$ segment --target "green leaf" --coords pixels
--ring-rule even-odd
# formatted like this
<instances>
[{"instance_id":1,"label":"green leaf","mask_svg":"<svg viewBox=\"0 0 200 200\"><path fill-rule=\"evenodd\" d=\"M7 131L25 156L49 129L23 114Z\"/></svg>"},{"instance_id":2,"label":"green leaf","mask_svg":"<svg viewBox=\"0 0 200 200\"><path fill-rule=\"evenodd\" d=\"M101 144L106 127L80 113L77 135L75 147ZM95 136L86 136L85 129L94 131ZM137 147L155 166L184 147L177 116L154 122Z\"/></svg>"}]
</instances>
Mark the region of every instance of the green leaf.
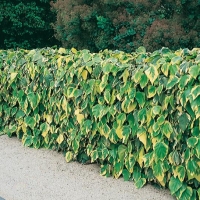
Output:
<instances>
[{"instance_id":1,"label":"green leaf","mask_svg":"<svg viewBox=\"0 0 200 200\"><path fill-rule=\"evenodd\" d=\"M195 174L198 167L197 161L196 163L195 160L189 160L186 165L186 168L191 175L194 175Z\"/></svg>"},{"instance_id":2,"label":"green leaf","mask_svg":"<svg viewBox=\"0 0 200 200\"><path fill-rule=\"evenodd\" d=\"M147 97L150 98L154 97L156 93L156 89L155 86L149 85L147 89Z\"/></svg>"},{"instance_id":3,"label":"green leaf","mask_svg":"<svg viewBox=\"0 0 200 200\"><path fill-rule=\"evenodd\" d=\"M200 85L197 85L192 88L191 93L194 101L200 94Z\"/></svg>"},{"instance_id":4,"label":"green leaf","mask_svg":"<svg viewBox=\"0 0 200 200\"><path fill-rule=\"evenodd\" d=\"M146 183L146 179L144 178L140 178L139 180L135 182L136 189L137 188L142 188Z\"/></svg>"},{"instance_id":5,"label":"green leaf","mask_svg":"<svg viewBox=\"0 0 200 200\"><path fill-rule=\"evenodd\" d=\"M181 198L179 199L184 200L190 200L192 196L193 191L191 187L187 187L183 192L181 195Z\"/></svg>"},{"instance_id":6,"label":"green leaf","mask_svg":"<svg viewBox=\"0 0 200 200\"><path fill-rule=\"evenodd\" d=\"M188 115L185 113L184 113L178 118L179 124L179 126L182 131L185 131L189 123Z\"/></svg>"},{"instance_id":7,"label":"green leaf","mask_svg":"<svg viewBox=\"0 0 200 200\"><path fill-rule=\"evenodd\" d=\"M132 88L128 94L129 99L132 101L134 101L134 99L136 95L136 89L134 88Z\"/></svg>"},{"instance_id":8,"label":"green leaf","mask_svg":"<svg viewBox=\"0 0 200 200\"><path fill-rule=\"evenodd\" d=\"M169 184L169 188L172 195L175 193L181 188L182 184L180 180L179 179L172 176L170 179Z\"/></svg>"},{"instance_id":9,"label":"green leaf","mask_svg":"<svg viewBox=\"0 0 200 200\"><path fill-rule=\"evenodd\" d=\"M72 147L75 153L78 153L79 145L79 141L76 139L75 138L72 142Z\"/></svg>"},{"instance_id":10,"label":"green leaf","mask_svg":"<svg viewBox=\"0 0 200 200\"><path fill-rule=\"evenodd\" d=\"M144 109L140 109L138 113L138 121L142 122L141 123L141 124L145 123L147 114L146 115L147 111L146 108L142 108Z\"/></svg>"},{"instance_id":11,"label":"green leaf","mask_svg":"<svg viewBox=\"0 0 200 200\"><path fill-rule=\"evenodd\" d=\"M162 176L164 171L162 165L162 161L159 160L156 164L155 161L152 166L153 172L156 177L158 176Z\"/></svg>"},{"instance_id":12,"label":"green leaf","mask_svg":"<svg viewBox=\"0 0 200 200\"><path fill-rule=\"evenodd\" d=\"M109 104L111 99L110 90L106 89L104 93L104 98L107 103L108 104Z\"/></svg>"},{"instance_id":13,"label":"green leaf","mask_svg":"<svg viewBox=\"0 0 200 200\"><path fill-rule=\"evenodd\" d=\"M34 117L28 117L30 116L24 118L24 120L25 124L31 128L31 129L35 129L34 128L36 124L36 121Z\"/></svg>"},{"instance_id":14,"label":"green leaf","mask_svg":"<svg viewBox=\"0 0 200 200\"><path fill-rule=\"evenodd\" d=\"M43 138L44 136L45 138L48 133L50 128L48 124L45 122L46 123L42 123L40 126L40 129L42 133Z\"/></svg>"},{"instance_id":15,"label":"green leaf","mask_svg":"<svg viewBox=\"0 0 200 200\"><path fill-rule=\"evenodd\" d=\"M172 88L179 82L179 78L175 76L174 77L168 80L166 87L166 89L171 89Z\"/></svg>"},{"instance_id":16,"label":"green leaf","mask_svg":"<svg viewBox=\"0 0 200 200\"><path fill-rule=\"evenodd\" d=\"M140 85L142 89L146 86L148 82L148 78L147 78L146 74L142 74L141 77L140 81Z\"/></svg>"},{"instance_id":17,"label":"green leaf","mask_svg":"<svg viewBox=\"0 0 200 200\"><path fill-rule=\"evenodd\" d=\"M116 179L119 178L122 173L123 169L123 165L119 162L117 162L116 164L115 162L114 169L114 176Z\"/></svg>"},{"instance_id":18,"label":"green leaf","mask_svg":"<svg viewBox=\"0 0 200 200\"><path fill-rule=\"evenodd\" d=\"M195 79L196 79L200 72L200 67L198 65L194 65L192 66L191 66L189 70L189 74Z\"/></svg>"},{"instance_id":19,"label":"green leaf","mask_svg":"<svg viewBox=\"0 0 200 200\"><path fill-rule=\"evenodd\" d=\"M200 187L197 191L199 198L200 200Z\"/></svg>"},{"instance_id":20,"label":"green leaf","mask_svg":"<svg viewBox=\"0 0 200 200\"><path fill-rule=\"evenodd\" d=\"M149 67L145 72L145 73L150 81L152 85L154 83L158 76L159 75L156 67L157 66L151 65Z\"/></svg>"},{"instance_id":21,"label":"green leaf","mask_svg":"<svg viewBox=\"0 0 200 200\"><path fill-rule=\"evenodd\" d=\"M181 77L179 81L179 89L183 89L191 79L192 78L188 75L185 75L181 76Z\"/></svg>"},{"instance_id":22,"label":"green leaf","mask_svg":"<svg viewBox=\"0 0 200 200\"><path fill-rule=\"evenodd\" d=\"M114 63L107 62L106 63L102 65L102 70L104 73L105 74L109 74L110 72L115 73L116 73L118 69L117 69L116 65L112 64Z\"/></svg>"},{"instance_id":23,"label":"green leaf","mask_svg":"<svg viewBox=\"0 0 200 200\"><path fill-rule=\"evenodd\" d=\"M104 106L99 104L98 104L92 107L92 113L93 115L96 119L101 117L102 115L102 111L104 110Z\"/></svg>"},{"instance_id":24,"label":"green leaf","mask_svg":"<svg viewBox=\"0 0 200 200\"><path fill-rule=\"evenodd\" d=\"M163 142L159 142L155 144L154 149L154 157L158 160L159 160L163 161L167 155L168 153L168 146Z\"/></svg>"},{"instance_id":25,"label":"green leaf","mask_svg":"<svg viewBox=\"0 0 200 200\"><path fill-rule=\"evenodd\" d=\"M124 145L120 145L118 148L118 155L121 163L124 163L124 159L126 151L127 151L127 147Z\"/></svg>"},{"instance_id":26,"label":"green leaf","mask_svg":"<svg viewBox=\"0 0 200 200\"><path fill-rule=\"evenodd\" d=\"M139 54L145 54L146 52L146 48L142 46L140 46L137 50L136 48L136 52Z\"/></svg>"},{"instance_id":27,"label":"green leaf","mask_svg":"<svg viewBox=\"0 0 200 200\"><path fill-rule=\"evenodd\" d=\"M32 136L28 135L24 135L24 137L22 139L23 145L28 147L32 145L32 144L33 143Z\"/></svg>"},{"instance_id":28,"label":"green leaf","mask_svg":"<svg viewBox=\"0 0 200 200\"><path fill-rule=\"evenodd\" d=\"M25 114L22 110L18 110L15 117L17 119L23 118L25 115Z\"/></svg>"},{"instance_id":29,"label":"green leaf","mask_svg":"<svg viewBox=\"0 0 200 200\"><path fill-rule=\"evenodd\" d=\"M189 148L195 148L195 147L198 142L198 138L196 137L191 137L187 139L187 144Z\"/></svg>"},{"instance_id":30,"label":"green leaf","mask_svg":"<svg viewBox=\"0 0 200 200\"><path fill-rule=\"evenodd\" d=\"M123 125L126 120L126 114L122 113L120 113L120 114L116 116L116 119L117 123L119 126Z\"/></svg>"},{"instance_id":31,"label":"green leaf","mask_svg":"<svg viewBox=\"0 0 200 200\"><path fill-rule=\"evenodd\" d=\"M124 180L125 181L129 181L131 174L127 169L123 169L122 173Z\"/></svg>"},{"instance_id":32,"label":"green leaf","mask_svg":"<svg viewBox=\"0 0 200 200\"><path fill-rule=\"evenodd\" d=\"M171 61L172 65L176 64L180 64L183 59L181 58L183 57L177 56L176 56L172 58Z\"/></svg>"},{"instance_id":33,"label":"green leaf","mask_svg":"<svg viewBox=\"0 0 200 200\"><path fill-rule=\"evenodd\" d=\"M90 53L86 52L85 52L82 54L83 60L85 63L89 61L89 59L90 61L92 57Z\"/></svg>"},{"instance_id":34,"label":"green leaf","mask_svg":"<svg viewBox=\"0 0 200 200\"><path fill-rule=\"evenodd\" d=\"M161 125L165 122L165 119L163 115L162 114L159 118L158 116L157 122L160 126Z\"/></svg>"},{"instance_id":35,"label":"green leaf","mask_svg":"<svg viewBox=\"0 0 200 200\"><path fill-rule=\"evenodd\" d=\"M27 95L28 101L29 101L31 106L34 111L35 109L38 105L40 101L40 96L37 92L36 95L32 92Z\"/></svg>"},{"instance_id":36,"label":"green leaf","mask_svg":"<svg viewBox=\"0 0 200 200\"><path fill-rule=\"evenodd\" d=\"M161 132L169 139L171 135L171 134L173 131L173 129L170 123L171 122L166 121L163 126L162 125Z\"/></svg>"},{"instance_id":37,"label":"green leaf","mask_svg":"<svg viewBox=\"0 0 200 200\"><path fill-rule=\"evenodd\" d=\"M161 106L154 106L152 109L153 114L155 115L159 115L161 111Z\"/></svg>"},{"instance_id":38,"label":"green leaf","mask_svg":"<svg viewBox=\"0 0 200 200\"><path fill-rule=\"evenodd\" d=\"M122 131L123 138L122 142L125 144L127 144L129 136L130 136L131 132L131 128L128 126L123 126Z\"/></svg>"},{"instance_id":39,"label":"green leaf","mask_svg":"<svg viewBox=\"0 0 200 200\"><path fill-rule=\"evenodd\" d=\"M141 180L141 170L138 166L134 166L133 174L133 178L136 183L140 178Z\"/></svg>"},{"instance_id":40,"label":"green leaf","mask_svg":"<svg viewBox=\"0 0 200 200\"><path fill-rule=\"evenodd\" d=\"M91 163L92 163L98 159L98 152L99 151L96 150L92 151L91 156Z\"/></svg>"},{"instance_id":41,"label":"green leaf","mask_svg":"<svg viewBox=\"0 0 200 200\"><path fill-rule=\"evenodd\" d=\"M141 92L136 92L136 97L135 97L138 103L141 107L143 107L145 103L145 94Z\"/></svg>"},{"instance_id":42,"label":"green leaf","mask_svg":"<svg viewBox=\"0 0 200 200\"><path fill-rule=\"evenodd\" d=\"M177 174L180 181L183 182L184 180L186 171L184 166L180 165L181 166L177 166L176 169L176 174Z\"/></svg>"}]
</instances>

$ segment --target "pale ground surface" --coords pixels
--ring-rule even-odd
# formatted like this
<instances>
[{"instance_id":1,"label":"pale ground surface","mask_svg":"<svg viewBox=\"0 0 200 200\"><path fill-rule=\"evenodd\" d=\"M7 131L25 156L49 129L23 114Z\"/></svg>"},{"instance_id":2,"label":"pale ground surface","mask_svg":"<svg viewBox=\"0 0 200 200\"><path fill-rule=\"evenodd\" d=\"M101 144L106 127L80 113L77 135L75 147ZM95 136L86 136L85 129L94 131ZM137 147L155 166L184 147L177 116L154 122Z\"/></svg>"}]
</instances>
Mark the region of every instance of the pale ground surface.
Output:
<instances>
[{"instance_id":1,"label":"pale ground surface","mask_svg":"<svg viewBox=\"0 0 200 200\"><path fill-rule=\"evenodd\" d=\"M30 148L23 147L21 142L16 138L9 138L6 136L0 136L0 196L6 200L170 200L174 199L170 194L168 190L160 190L148 185L141 189L136 189L132 182L124 182L123 179L116 180L112 178L107 178L100 176L99 171L100 168L96 164L84 165L74 162L68 163L67 164L62 154L56 152L51 150L42 149L38 150Z\"/></svg>"}]
</instances>

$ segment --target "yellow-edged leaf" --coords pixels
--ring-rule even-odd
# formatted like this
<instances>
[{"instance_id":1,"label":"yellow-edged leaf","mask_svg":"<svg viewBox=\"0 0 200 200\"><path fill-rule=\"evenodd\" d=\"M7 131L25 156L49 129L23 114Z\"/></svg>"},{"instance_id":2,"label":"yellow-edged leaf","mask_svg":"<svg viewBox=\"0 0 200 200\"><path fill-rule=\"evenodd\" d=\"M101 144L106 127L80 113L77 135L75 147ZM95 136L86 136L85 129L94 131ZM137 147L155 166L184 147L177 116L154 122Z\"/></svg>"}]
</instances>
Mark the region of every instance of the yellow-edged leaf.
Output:
<instances>
[{"instance_id":1,"label":"yellow-edged leaf","mask_svg":"<svg viewBox=\"0 0 200 200\"><path fill-rule=\"evenodd\" d=\"M63 142L64 138L62 134L60 134L57 139L56 142L57 140L58 144L61 144Z\"/></svg>"},{"instance_id":2,"label":"yellow-edged leaf","mask_svg":"<svg viewBox=\"0 0 200 200\"><path fill-rule=\"evenodd\" d=\"M123 137L123 131L122 127L119 126L116 130L117 137L118 136L121 140Z\"/></svg>"},{"instance_id":3,"label":"yellow-edged leaf","mask_svg":"<svg viewBox=\"0 0 200 200\"><path fill-rule=\"evenodd\" d=\"M88 71L87 70L83 70L81 74L83 78L83 80L87 80Z\"/></svg>"}]
</instances>

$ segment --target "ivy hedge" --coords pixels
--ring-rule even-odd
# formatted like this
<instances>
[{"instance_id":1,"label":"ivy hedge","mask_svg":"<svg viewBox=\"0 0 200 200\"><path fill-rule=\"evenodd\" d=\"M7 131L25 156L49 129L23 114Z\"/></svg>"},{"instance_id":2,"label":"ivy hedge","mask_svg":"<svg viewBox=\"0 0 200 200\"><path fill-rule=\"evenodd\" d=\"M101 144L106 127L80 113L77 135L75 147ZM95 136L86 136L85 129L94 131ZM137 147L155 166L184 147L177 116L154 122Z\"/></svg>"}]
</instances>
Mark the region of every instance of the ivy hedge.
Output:
<instances>
[{"instance_id":1,"label":"ivy hedge","mask_svg":"<svg viewBox=\"0 0 200 200\"><path fill-rule=\"evenodd\" d=\"M52 48L28 50L20 49L16 51L8 50L0 50L0 134L15 135L20 139L25 146L42 147L60 150L64 153L67 162L77 160L84 163L88 161L100 163L101 169L101 175L118 177L122 175L125 180L133 180L137 188L141 188L147 182L155 183L170 189L171 194L178 199L197 199L200 194L200 57L200 49L183 49L172 51L165 47L152 53L146 52L145 48L141 47L134 52L128 53L106 50L96 53L91 53L87 50L78 51L73 48L69 50L63 48L57 49Z\"/></svg>"}]
</instances>

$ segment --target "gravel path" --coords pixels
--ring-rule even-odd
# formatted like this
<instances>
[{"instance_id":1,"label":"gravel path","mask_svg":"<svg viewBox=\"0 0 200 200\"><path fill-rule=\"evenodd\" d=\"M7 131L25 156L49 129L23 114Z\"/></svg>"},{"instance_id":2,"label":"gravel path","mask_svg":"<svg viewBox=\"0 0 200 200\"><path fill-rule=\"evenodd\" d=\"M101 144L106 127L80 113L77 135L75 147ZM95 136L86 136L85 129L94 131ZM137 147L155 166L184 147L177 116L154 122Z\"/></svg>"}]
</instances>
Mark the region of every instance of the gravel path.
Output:
<instances>
[{"instance_id":1,"label":"gravel path","mask_svg":"<svg viewBox=\"0 0 200 200\"><path fill-rule=\"evenodd\" d=\"M141 189L136 189L132 182L124 182L123 179L116 180L112 178L106 178L99 175L99 168L96 164L86 165L82 165L76 162L66 163L66 162L62 154L54 151L43 149L38 150L30 148L23 147L20 141L16 138L9 138L6 136L0 136L0 196L6 200L95 200L161 200L170 200L174 199L170 194L168 190L160 190L148 185Z\"/></svg>"}]
</instances>

